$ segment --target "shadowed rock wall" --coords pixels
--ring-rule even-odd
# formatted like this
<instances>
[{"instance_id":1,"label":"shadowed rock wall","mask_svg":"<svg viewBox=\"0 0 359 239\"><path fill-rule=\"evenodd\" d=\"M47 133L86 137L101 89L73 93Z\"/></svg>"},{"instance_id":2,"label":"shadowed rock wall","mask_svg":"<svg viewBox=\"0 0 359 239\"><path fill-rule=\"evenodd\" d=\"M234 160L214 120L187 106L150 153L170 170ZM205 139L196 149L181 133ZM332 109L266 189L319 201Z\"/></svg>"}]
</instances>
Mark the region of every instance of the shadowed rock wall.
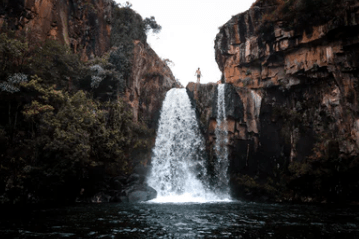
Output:
<instances>
[{"instance_id":1,"label":"shadowed rock wall","mask_svg":"<svg viewBox=\"0 0 359 239\"><path fill-rule=\"evenodd\" d=\"M54 64L50 70L54 69L54 79L45 75L40 76L45 81L51 78L51 82L56 85L56 92L65 92L70 95L75 94L79 89L87 91L86 96L89 101L105 103L110 100L122 104L118 99L122 98L129 107L121 107L121 115L113 113L110 107L101 110L106 112L106 121L112 132L118 136L118 132L129 131L129 135L121 139L121 144L112 144L106 140L105 144L108 150L117 154L125 160L121 161L110 155L111 161L102 164L102 159L107 157L100 153L91 159L91 167L80 165L77 176L55 185L70 185L71 191L67 190L62 196L73 200L77 192L81 192L78 196L81 200L98 202L111 200L122 201L124 196L129 200L133 199L135 194L139 197L146 197L145 192L148 188L144 186L144 178L149 168L152 147L155 140L155 130L157 126L162 104L167 91L174 87L182 87L175 79L169 67L151 48L146 41L146 35L144 22L141 17L129 7L119 7L111 0L0 0L0 33L26 41L32 49L42 49L47 42L59 46L56 42L44 40L52 39L68 46L73 52L78 54L82 61L79 62L76 55L71 54L76 60L76 73L68 73L63 71L56 71L58 65ZM13 182L13 178L20 174L15 167L9 166L10 176L1 177L0 194L7 190L17 190L14 195L26 195L24 201L39 201L36 197L37 193L27 193L37 175L27 177L32 182L18 190L17 185L6 183ZM25 137L8 144L3 143L3 151L8 159L13 157L11 151L16 151L16 145L26 141ZM18 102L9 102L9 108L14 112L2 110L8 107L6 99L0 109L10 116L23 114L19 104L15 111L10 106ZM22 164L35 165L41 167L41 163L46 166L45 162L51 161L46 154L36 162L22 160ZM0 136L6 135L4 128L16 128L4 120L1 126ZM51 181L42 180L41 184L35 182L37 188L46 187L53 188ZM128 176L132 171L141 175L134 174L140 179L133 185ZM118 118L124 116L126 120L124 124L112 126L112 122L117 122ZM13 70L32 75L33 66L28 64L28 73L18 69ZM23 158L31 158L31 151L29 146L29 152L25 151ZM135 124L127 121L131 111ZM7 80L6 77L0 77L0 84ZM79 160L89 162L85 156ZM33 57L38 58L37 51L29 51L35 52ZM6 92L0 92L1 96L6 96ZM63 54L70 52L66 47ZM98 143L92 137L89 141ZM97 86L93 84L97 76ZM21 136L25 136L25 131L21 131ZM64 60L64 64L73 64ZM53 177L50 173L44 177ZM54 53L54 59L59 56ZM56 153L57 157L61 158L60 154ZM31 102L32 96L27 100ZM61 200L57 198L50 198L56 200ZM68 142L63 141L64 145ZM93 130L92 126L89 131Z\"/></svg>"},{"instance_id":2,"label":"shadowed rock wall","mask_svg":"<svg viewBox=\"0 0 359 239\"><path fill-rule=\"evenodd\" d=\"M83 61L87 61L98 57L102 57L105 53L116 52L117 48L112 48L113 44L117 46L123 43L111 43L111 37L116 30L112 32L114 20L115 2L111 0L102 0L98 1L88 0L77 0L65 1L45 0L41 1L27 0L20 0L16 1L2 0L0 6L0 26L7 24L8 28L15 30L19 34L24 35L30 42L33 40L38 42L48 39L52 39L57 40L69 46L75 53L79 53ZM180 86L176 81L170 69L167 65L148 45L145 40L139 39L134 41L134 45L131 74L126 80L124 87L118 87L115 89L105 86L101 86L102 94L108 97L112 97L116 95L123 97L127 103L128 102L132 109L135 122L140 119L146 121L151 128L155 127L157 123L161 106L166 93L169 89ZM133 31L141 32L143 29L133 29ZM123 54L120 50L118 54Z\"/></svg>"},{"instance_id":3,"label":"shadowed rock wall","mask_svg":"<svg viewBox=\"0 0 359 239\"><path fill-rule=\"evenodd\" d=\"M127 87L125 91L125 99L132 107L135 120L144 120L150 128L156 128L158 122L163 101L168 90L175 87L182 87L176 80L170 69L165 62L161 60L153 50L146 44L139 41L135 41L134 58L132 69L132 74L130 79L127 83Z\"/></svg>"},{"instance_id":4,"label":"shadowed rock wall","mask_svg":"<svg viewBox=\"0 0 359 239\"><path fill-rule=\"evenodd\" d=\"M58 40L70 46L77 53L81 55L82 60L87 60L97 56L101 56L110 49L112 11L115 3L111 0L87 1L81 0L61 1L47 0L38 1L32 0L16 0L18 1L2 0L2 10L0 17L0 26L5 21L11 29L23 31L28 39L44 40L48 38Z\"/></svg>"},{"instance_id":5,"label":"shadowed rock wall","mask_svg":"<svg viewBox=\"0 0 359 239\"><path fill-rule=\"evenodd\" d=\"M348 1L347 7L338 9L336 16L328 17L329 22L290 28L284 21L271 21L265 31L259 27L265 16L271 13L275 8L266 8L255 5L249 10L235 16L221 27L215 41L216 60L227 85L226 96L226 110L228 119L231 183L233 196L251 199L264 199L310 201L359 201L354 191L358 189L356 171L358 167L357 160L359 153L358 63L359 57L359 1ZM200 85L195 89L194 84L189 84L187 88L194 100L201 102L196 104L207 141L208 151L213 151L215 120L215 104L201 103L209 100L216 101L216 94L207 94L208 86ZM242 110L241 114L235 113L232 108Z\"/></svg>"}]
</instances>

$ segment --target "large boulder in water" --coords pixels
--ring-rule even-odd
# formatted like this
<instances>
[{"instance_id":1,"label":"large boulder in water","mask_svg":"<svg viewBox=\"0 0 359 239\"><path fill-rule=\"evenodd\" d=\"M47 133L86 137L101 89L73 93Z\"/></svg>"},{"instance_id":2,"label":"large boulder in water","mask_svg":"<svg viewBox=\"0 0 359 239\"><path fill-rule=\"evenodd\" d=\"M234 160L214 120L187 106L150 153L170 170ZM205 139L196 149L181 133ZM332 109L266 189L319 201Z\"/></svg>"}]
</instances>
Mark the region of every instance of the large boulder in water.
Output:
<instances>
[{"instance_id":1,"label":"large boulder in water","mask_svg":"<svg viewBox=\"0 0 359 239\"><path fill-rule=\"evenodd\" d=\"M157 191L151 187L145 184L137 184L132 186L126 190L126 194L128 199L128 202L135 202L148 201L153 199L157 197Z\"/></svg>"},{"instance_id":2,"label":"large boulder in water","mask_svg":"<svg viewBox=\"0 0 359 239\"><path fill-rule=\"evenodd\" d=\"M145 179L146 178L142 175L138 175L140 174L132 173L134 174L131 174L128 178L126 182L127 185L131 185L140 184L144 183Z\"/></svg>"},{"instance_id":3,"label":"large boulder in water","mask_svg":"<svg viewBox=\"0 0 359 239\"><path fill-rule=\"evenodd\" d=\"M83 191L76 200L78 202L90 202L94 203L113 202L141 202L151 200L157 197L157 191L145 183L145 176L134 173L128 177L124 176L119 176L112 178L108 180L107 184L100 188L101 191L93 195L82 195Z\"/></svg>"}]
</instances>

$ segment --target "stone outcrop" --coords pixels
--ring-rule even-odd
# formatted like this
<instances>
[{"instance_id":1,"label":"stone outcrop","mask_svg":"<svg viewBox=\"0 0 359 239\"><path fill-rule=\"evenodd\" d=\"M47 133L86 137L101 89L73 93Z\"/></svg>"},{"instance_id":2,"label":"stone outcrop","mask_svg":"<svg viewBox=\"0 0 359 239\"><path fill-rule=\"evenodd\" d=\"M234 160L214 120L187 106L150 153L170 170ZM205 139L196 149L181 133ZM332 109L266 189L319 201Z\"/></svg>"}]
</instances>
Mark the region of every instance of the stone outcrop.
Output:
<instances>
[{"instance_id":1,"label":"stone outcrop","mask_svg":"<svg viewBox=\"0 0 359 239\"><path fill-rule=\"evenodd\" d=\"M228 121L230 170L233 195L250 198L264 194L278 200L324 201L329 200L358 200L353 194L356 164L359 155L358 140L358 102L359 90L358 86L359 34L359 1L348 1L347 7L337 11L338 15L325 23L290 28L284 21L273 21L265 31L259 29L264 17L272 12L274 8L262 8L256 5L246 12L237 15L221 27L215 41L216 60L223 75L222 82L226 82L226 109ZM213 150L215 122L215 104L216 96L216 86L203 85L195 87L190 83L187 88L196 105L206 139L210 157L215 157ZM242 109L242 113L236 113L236 109Z\"/></svg>"},{"instance_id":2,"label":"stone outcrop","mask_svg":"<svg viewBox=\"0 0 359 239\"><path fill-rule=\"evenodd\" d=\"M237 89L230 84L226 84L225 95L226 126L228 131L230 153L229 157L231 163L230 168L230 172L235 173L241 171L242 168L250 169L251 173L257 170L257 160L253 160L253 152L257 152L260 144L260 134L261 127L260 114L262 97L253 90L245 88ZM200 127L205 138L206 142L206 147L209 157L209 162L217 161L214 149L216 139L215 132L217 125L217 95L218 97L217 85L212 83L206 84L202 84L188 83L187 88L188 94L193 101L200 123Z\"/></svg>"},{"instance_id":3,"label":"stone outcrop","mask_svg":"<svg viewBox=\"0 0 359 239\"><path fill-rule=\"evenodd\" d=\"M126 83L127 86L125 92L125 99L132 107L135 120L142 120L146 122L150 128L154 128L156 127L159 117L160 110L167 91L175 87L182 87L176 80L167 64L159 58L155 52L146 44L136 40L134 51L134 59L132 69L132 74L130 80Z\"/></svg>"},{"instance_id":4,"label":"stone outcrop","mask_svg":"<svg viewBox=\"0 0 359 239\"><path fill-rule=\"evenodd\" d=\"M320 79L332 76L336 81L350 81L350 77L356 72L358 65L356 57L353 53L359 41L356 32L359 21L359 1L352 1L349 13L342 9L338 9L338 17L346 17L347 21L332 20L324 24L316 26L308 26L298 29L289 29L280 21L271 23L273 26L266 30L270 32L256 32L256 28L261 24L263 15L268 14L266 8L254 7L244 13L235 16L220 29L215 41L216 60L220 69L223 73L226 82L235 86L255 89L266 88L273 86L283 86L288 87L300 84L302 76L312 79ZM346 87L351 85L343 82ZM345 88L345 92L350 90ZM270 11L274 9L269 7Z\"/></svg>"},{"instance_id":5,"label":"stone outcrop","mask_svg":"<svg viewBox=\"0 0 359 239\"><path fill-rule=\"evenodd\" d=\"M146 42L146 36L142 18L128 6L120 8L113 0L71 0L67 1L49 0L21 0L17 1L3 0L0 4L0 33L10 30L14 30L16 35L25 37L31 47L42 46L43 41L50 39L66 44L74 53L79 54L82 61L81 66L85 70L77 76L72 78L60 74L57 79L65 79L68 84L67 90L72 93L80 89L91 92L91 96L97 100L103 101L123 99L126 105L123 109L131 111L134 121L139 122L136 129L143 139L143 143L134 150L124 149L127 153L121 152L128 160L133 167L140 165L148 170L147 163L151 158L151 145L154 144L155 131L158 121L162 104L167 91L174 87L182 87L175 79L170 69L167 65ZM136 185L126 189L117 183L113 186L105 173L101 171L93 174L105 175L104 178L95 183L100 186L85 185L79 196L89 198L94 202L119 201L140 201L153 199L156 195L156 191L144 184ZM96 77L98 81L96 86L91 85ZM60 84L56 85L60 89L65 86ZM147 125L150 130L143 126L143 122Z\"/></svg>"},{"instance_id":6,"label":"stone outcrop","mask_svg":"<svg viewBox=\"0 0 359 239\"><path fill-rule=\"evenodd\" d=\"M111 40L114 21L115 2L111 0L92 1L88 0L60 1L50 0L36 1L32 0L14 1L3 0L0 9L0 26L7 24L10 29L14 29L19 33L24 34L27 39L39 42L49 39L57 40L64 44L68 45L74 52L80 54L82 60L87 61L97 57L101 57L106 53L116 51L116 47L112 48L114 44ZM135 121L142 120L146 121L151 128L155 128L159 115L159 111L166 92L173 87L180 87L167 64L153 51L143 39L133 41L134 47L131 73L124 87L116 87L121 91L120 94L131 107ZM115 90L107 87L103 94L108 95L118 95L118 93L110 92Z\"/></svg>"},{"instance_id":7,"label":"stone outcrop","mask_svg":"<svg viewBox=\"0 0 359 239\"><path fill-rule=\"evenodd\" d=\"M157 191L145 183L145 176L134 173L127 177L119 176L109 179L106 183L104 187L99 192L94 195L88 196L84 188L81 189L80 193L76 199L77 202L96 203L121 202L132 202L130 203L138 202L142 202L151 200L157 197Z\"/></svg>"},{"instance_id":8,"label":"stone outcrop","mask_svg":"<svg viewBox=\"0 0 359 239\"><path fill-rule=\"evenodd\" d=\"M45 0L40 1L30 0L15 1L9 0L3 0L0 15L0 26L5 22L11 28L25 33L26 38L33 40L37 40L54 39L70 46L77 53L81 55L82 60L86 60L91 59L97 56L101 56L111 48L111 29L112 11L115 5L112 0L86 1L79 0L67 1Z\"/></svg>"}]
</instances>

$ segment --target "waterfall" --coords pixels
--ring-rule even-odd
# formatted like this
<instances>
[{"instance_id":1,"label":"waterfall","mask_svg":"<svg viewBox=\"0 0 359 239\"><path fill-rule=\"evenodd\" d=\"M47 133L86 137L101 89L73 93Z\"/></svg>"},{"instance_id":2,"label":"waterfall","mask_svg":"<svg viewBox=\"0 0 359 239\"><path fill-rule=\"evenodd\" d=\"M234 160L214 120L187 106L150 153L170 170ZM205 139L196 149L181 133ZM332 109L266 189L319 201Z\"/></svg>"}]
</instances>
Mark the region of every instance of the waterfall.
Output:
<instances>
[{"instance_id":1,"label":"waterfall","mask_svg":"<svg viewBox=\"0 0 359 239\"><path fill-rule=\"evenodd\" d=\"M152 169L147 181L148 185L156 189L158 195L154 202L196 202L215 201L219 198L209 189L207 172L204 157L203 157L205 150L203 136L202 138L196 118L195 111L192 107L190 100L185 89L172 89L167 92L161 111L161 112L155 145L152 158Z\"/></svg>"},{"instance_id":2,"label":"waterfall","mask_svg":"<svg viewBox=\"0 0 359 239\"><path fill-rule=\"evenodd\" d=\"M226 116L225 105L225 84L219 84L218 87L217 110L217 125L215 131L216 140L214 148L216 153L217 159L214 166L216 186L215 187L216 192L223 197L229 197L229 189L228 182L229 182L227 170L229 165L228 158L228 133Z\"/></svg>"}]
</instances>

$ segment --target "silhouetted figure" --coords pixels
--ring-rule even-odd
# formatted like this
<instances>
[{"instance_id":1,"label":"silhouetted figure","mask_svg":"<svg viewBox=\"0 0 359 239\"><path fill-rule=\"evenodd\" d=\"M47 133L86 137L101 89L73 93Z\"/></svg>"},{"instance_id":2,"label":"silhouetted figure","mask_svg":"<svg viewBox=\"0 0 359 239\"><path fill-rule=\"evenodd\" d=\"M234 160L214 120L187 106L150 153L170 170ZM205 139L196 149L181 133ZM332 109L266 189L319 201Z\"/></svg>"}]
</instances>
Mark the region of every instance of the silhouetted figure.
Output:
<instances>
[{"instance_id":1,"label":"silhouetted figure","mask_svg":"<svg viewBox=\"0 0 359 239\"><path fill-rule=\"evenodd\" d=\"M200 69L199 67L195 74L196 76L197 74L197 83L200 83L200 78L202 75Z\"/></svg>"}]
</instances>

